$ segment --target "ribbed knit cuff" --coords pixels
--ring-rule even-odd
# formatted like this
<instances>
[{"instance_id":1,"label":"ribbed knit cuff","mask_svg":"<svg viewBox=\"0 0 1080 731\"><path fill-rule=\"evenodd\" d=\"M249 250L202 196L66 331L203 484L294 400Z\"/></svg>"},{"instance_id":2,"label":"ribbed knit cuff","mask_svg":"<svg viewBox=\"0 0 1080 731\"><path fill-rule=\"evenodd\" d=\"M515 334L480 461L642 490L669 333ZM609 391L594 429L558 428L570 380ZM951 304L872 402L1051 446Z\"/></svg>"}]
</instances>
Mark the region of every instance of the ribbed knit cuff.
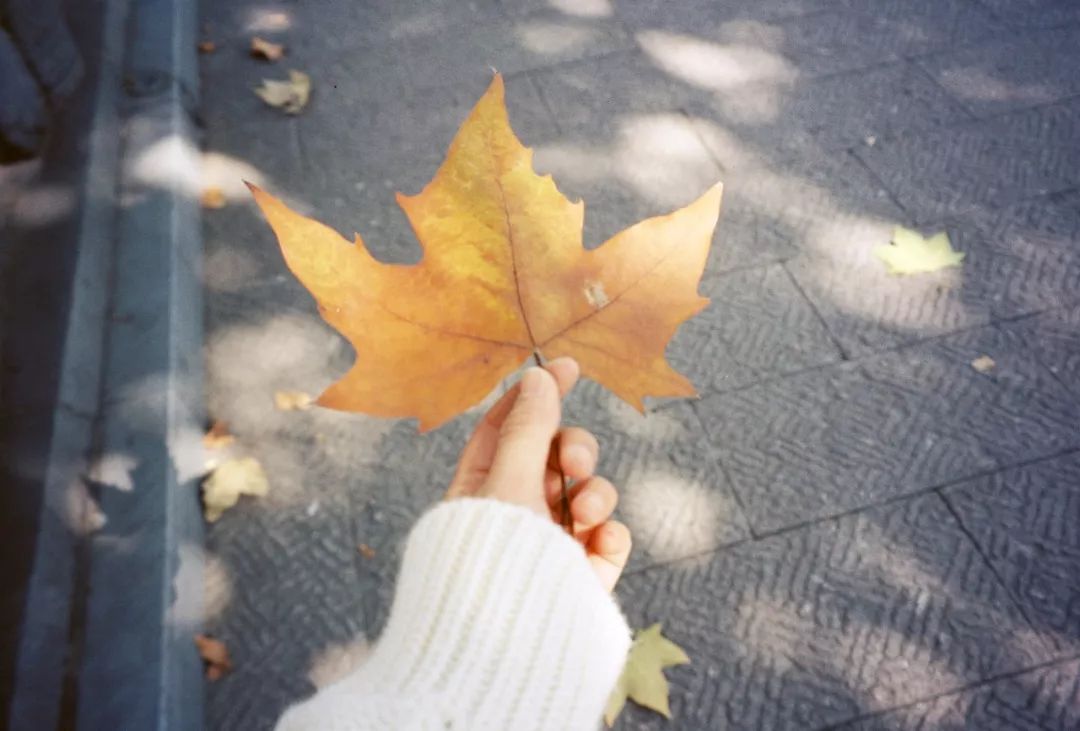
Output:
<instances>
[{"instance_id":1,"label":"ribbed knit cuff","mask_svg":"<svg viewBox=\"0 0 1080 731\"><path fill-rule=\"evenodd\" d=\"M390 621L382 639L387 657L373 656L384 690L447 691L466 728L594 729L630 646L630 632L623 617L589 566L582 548L557 525L526 508L486 499L460 499L439 505L420 520L409 538Z\"/></svg>"},{"instance_id":2,"label":"ribbed knit cuff","mask_svg":"<svg viewBox=\"0 0 1080 731\"><path fill-rule=\"evenodd\" d=\"M605 702L623 666L632 639L625 619L590 567L581 546L552 522L525 508L493 500L465 498L444 502L426 514L410 533L388 625L370 657L354 675L326 691L365 714L351 729L378 728L370 723L392 707L412 709L393 728L514 729L573 731L598 728ZM363 711L355 704L363 695L376 705ZM319 716L312 707L302 716L316 722ZM330 715L341 721L340 706Z\"/></svg>"}]
</instances>

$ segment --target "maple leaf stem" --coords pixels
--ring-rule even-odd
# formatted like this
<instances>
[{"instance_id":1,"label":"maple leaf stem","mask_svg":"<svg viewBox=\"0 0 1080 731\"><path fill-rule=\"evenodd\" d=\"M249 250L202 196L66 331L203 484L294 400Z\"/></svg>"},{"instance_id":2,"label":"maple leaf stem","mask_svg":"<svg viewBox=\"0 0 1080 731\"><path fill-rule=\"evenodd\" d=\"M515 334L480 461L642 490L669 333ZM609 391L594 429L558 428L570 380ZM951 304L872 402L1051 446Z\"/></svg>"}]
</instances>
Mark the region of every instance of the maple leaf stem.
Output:
<instances>
[{"instance_id":1,"label":"maple leaf stem","mask_svg":"<svg viewBox=\"0 0 1080 731\"><path fill-rule=\"evenodd\" d=\"M569 535L573 536L573 528L568 491L569 486L559 458L560 444L560 438L558 433L552 441L549 461L554 465L558 472L561 484L560 505L560 517L562 525ZM534 350L533 357L535 364L539 367L544 367L544 361L539 350Z\"/></svg>"}]
</instances>

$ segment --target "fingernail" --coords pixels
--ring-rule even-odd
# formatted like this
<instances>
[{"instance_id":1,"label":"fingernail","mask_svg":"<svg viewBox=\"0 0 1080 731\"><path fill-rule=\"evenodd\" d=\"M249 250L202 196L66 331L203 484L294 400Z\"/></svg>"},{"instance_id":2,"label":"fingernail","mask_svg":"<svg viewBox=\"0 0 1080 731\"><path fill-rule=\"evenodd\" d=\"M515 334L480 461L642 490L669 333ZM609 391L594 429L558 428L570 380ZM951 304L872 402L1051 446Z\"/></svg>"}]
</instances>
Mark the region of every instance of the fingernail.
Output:
<instances>
[{"instance_id":1,"label":"fingernail","mask_svg":"<svg viewBox=\"0 0 1080 731\"><path fill-rule=\"evenodd\" d=\"M599 496L594 494L587 494L583 497L584 503L583 508L587 517L594 518L598 516L603 507L602 502Z\"/></svg>"},{"instance_id":2,"label":"fingernail","mask_svg":"<svg viewBox=\"0 0 1080 731\"><path fill-rule=\"evenodd\" d=\"M524 395L534 395L539 393L544 385L545 373L538 367L534 366L527 369L523 375L520 384L520 393Z\"/></svg>"}]
</instances>

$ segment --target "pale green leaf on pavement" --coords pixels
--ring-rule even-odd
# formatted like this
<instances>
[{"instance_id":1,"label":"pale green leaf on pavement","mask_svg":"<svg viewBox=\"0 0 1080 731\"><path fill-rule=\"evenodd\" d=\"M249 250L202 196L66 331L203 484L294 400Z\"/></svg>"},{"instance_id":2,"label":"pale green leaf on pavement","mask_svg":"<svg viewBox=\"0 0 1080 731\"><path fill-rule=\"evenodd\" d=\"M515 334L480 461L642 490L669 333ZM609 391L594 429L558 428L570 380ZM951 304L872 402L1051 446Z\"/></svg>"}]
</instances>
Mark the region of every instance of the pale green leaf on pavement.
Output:
<instances>
[{"instance_id":1,"label":"pale green leaf on pavement","mask_svg":"<svg viewBox=\"0 0 1080 731\"><path fill-rule=\"evenodd\" d=\"M623 709L627 698L670 719L668 683L663 673L663 668L689 663L690 659L680 647L663 636L660 623L656 623L646 629L637 631L625 666L605 709L604 718L606 725L611 726Z\"/></svg>"},{"instance_id":2,"label":"pale green leaf on pavement","mask_svg":"<svg viewBox=\"0 0 1080 731\"><path fill-rule=\"evenodd\" d=\"M909 275L933 272L949 267L959 266L965 257L964 252L958 252L953 249L946 233L942 232L925 239L919 232L897 226L894 231L891 244L880 246L874 249L874 254L884 261L890 274L897 275Z\"/></svg>"}]
</instances>

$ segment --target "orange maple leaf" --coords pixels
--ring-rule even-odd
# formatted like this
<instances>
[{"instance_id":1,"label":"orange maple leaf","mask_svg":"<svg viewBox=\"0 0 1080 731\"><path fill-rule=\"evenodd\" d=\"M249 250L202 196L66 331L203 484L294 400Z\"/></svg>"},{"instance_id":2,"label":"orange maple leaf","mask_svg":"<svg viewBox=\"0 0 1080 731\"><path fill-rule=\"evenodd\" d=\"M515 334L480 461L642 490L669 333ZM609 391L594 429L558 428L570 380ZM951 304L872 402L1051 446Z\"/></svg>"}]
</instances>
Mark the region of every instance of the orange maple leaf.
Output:
<instances>
[{"instance_id":1,"label":"orange maple leaf","mask_svg":"<svg viewBox=\"0 0 1080 731\"><path fill-rule=\"evenodd\" d=\"M547 358L573 356L584 373L642 411L644 396L694 396L694 386L664 360L665 347L679 325L710 302L696 293L718 218L722 186L718 183L693 204L668 215L647 219L619 233L593 251L582 246L583 202L571 203L549 177L535 174L531 150L522 145L509 125L502 78L497 74L458 132L433 180L416 196L396 195L423 247L423 259L416 265L385 264L373 259L358 235L352 244L325 225L297 213L266 192L250 186L279 241L288 266L314 296L324 319L352 342L358 357L349 372L318 397L321 406L388 417L417 417L422 431L437 427L481 400L504 378L536 352Z\"/></svg>"}]
</instances>

